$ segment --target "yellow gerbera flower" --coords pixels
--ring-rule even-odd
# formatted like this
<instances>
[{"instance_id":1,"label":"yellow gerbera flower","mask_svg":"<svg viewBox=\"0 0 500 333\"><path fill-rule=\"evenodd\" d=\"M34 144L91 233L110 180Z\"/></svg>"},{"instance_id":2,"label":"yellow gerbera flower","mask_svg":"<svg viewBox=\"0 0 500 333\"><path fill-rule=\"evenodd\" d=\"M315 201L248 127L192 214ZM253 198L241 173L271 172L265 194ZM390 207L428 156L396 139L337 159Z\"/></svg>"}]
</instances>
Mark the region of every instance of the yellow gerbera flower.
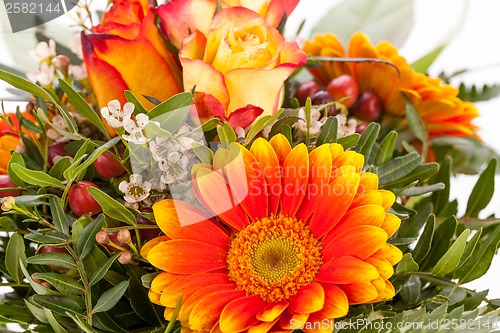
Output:
<instances>
[{"instance_id":1,"label":"yellow gerbera flower","mask_svg":"<svg viewBox=\"0 0 500 333\"><path fill-rule=\"evenodd\" d=\"M393 193L378 189L378 179L375 174L361 171L364 163L364 156L352 151L345 151L340 144L324 144L309 153L304 143L292 148L284 136L276 135L269 142L261 138L257 139L249 150L235 143L217 151L212 165L203 165L193 168L193 188L199 200L211 215L186 203L164 200L153 205L156 221L165 235L152 240L143 247L141 253L153 265L163 271L153 280L149 294L151 301L166 307L165 318L170 320L178 298L184 296L178 317L184 329L209 332L248 332L289 331L329 320L332 325L334 319L347 315L349 305L375 302L392 298L396 292L388 279L394 274L393 267L402 257L401 251L386 241L400 226L400 219L387 212L396 199Z\"/></svg>"},{"instance_id":2,"label":"yellow gerbera flower","mask_svg":"<svg viewBox=\"0 0 500 333\"><path fill-rule=\"evenodd\" d=\"M345 63L325 62L319 67L308 68L320 84L326 85L333 79L344 74L352 76L358 84L360 93L369 91L374 93L379 99L382 104L383 112L395 116L401 117L405 115L405 102L401 91L409 97L428 126L430 137L446 135L459 136L476 136L475 131L476 127L471 122L479 113L472 103L463 101L457 98L458 90L448 84L443 84L439 78L431 78L423 74L415 72L394 46L385 41L373 46L367 36L358 32L351 37L347 53L340 42L333 34L318 35L312 40L305 43L303 50L312 56L363 58L372 58L385 60L394 64L399 70L399 76L395 69L385 64L372 62L358 63Z\"/></svg>"}]
</instances>

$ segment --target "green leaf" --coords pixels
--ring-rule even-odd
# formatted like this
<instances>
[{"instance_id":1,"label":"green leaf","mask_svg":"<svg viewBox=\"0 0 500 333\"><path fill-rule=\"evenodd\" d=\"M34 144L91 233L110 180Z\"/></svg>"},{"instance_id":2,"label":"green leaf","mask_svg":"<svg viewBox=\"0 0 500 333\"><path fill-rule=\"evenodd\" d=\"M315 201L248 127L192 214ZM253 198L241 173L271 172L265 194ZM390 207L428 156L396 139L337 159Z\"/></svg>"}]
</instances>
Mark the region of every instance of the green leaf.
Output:
<instances>
[{"instance_id":1,"label":"green leaf","mask_svg":"<svg viewBox=\"0 0 500 333\"><path fill-rule=\"evenodd\" d=\"M428 219L423 231L417 243L413 252L413 257L417 263L421 263L430 251L434 233L435 218L432 214Z\"/></svg>"},{"instance_id":2,"label":"green leaf","mask_svg":"<svg viewBox=\"0 0 500 333\"><path fill-rule=\"evenodd\" d=\"M197 142L193 142L192 147L193 150L196 155L202 163L208 164L212 164L213 160L213 155L214 155L212 150L206 146Z\"/></svg>"},{"instance_id":3,"label":"green leaf","mask_svg":"<svg viewBox=\"0 0 500 333\"><path fill-rule=\"evenodd\" d=\"M126 291L129 285L129 281L124 281L111 288L103 293L92 310L92 313L104 312L109 310L113 308L119 301Z\"/></svg>"},{"instance_id":4,"label":"green leaf","mask_svg":"<svg viewBox=\"0 0 500 333\"><path fill-rule=\"evenodd\" d=\"M438 183L436 184L424 186L417 186L406 189L399 193L400 196L419 196L427 193L444 190L446 186L442 183Z\"/></svg>"},{"instance_id":5,"label":"green leaf","mask_svg":"<svg viewBox=\"0 0 500 333\"><path fill-rule=\"evenodd\" d=\"M52 230L45 232L41 232L38 230L34 231L31 231L31 233L25 235L25 238L30 240L34 242L46 245L60 245L65 243L69 241L68 240L66 236L58 231Z\"/></svg>"},{"instance_id":6,"label":"green leaf","mask_svg":"<svg viewBox=\"0 0 500 333\"><path fill-rule=\"evenodd\" d=\"M462 266L464 262L466 262L472 255L478 243L481 238L483 232L483 228L482 228L478 230L467 244L466 246L463 254L458 265L458 267Z\"/></svg>"},{"instance_id":7,"label":"green leaf","mask_svg":"<svg viewBox=\"0 0 500 333\"><path fill-rule=\"evenodd\" d=\"M365 165L367 164L371 153L381 128L380 124L371 122L361 136L354 150L364 156Z\"/></svg>"},{"instance_id":8,"label":"green leaf","mask_svg":"<svg viewBox=\"0 0 500 333\"><path fill-rule=\"evenodd\" d=\"M55 333L68 333L68 331L62 327L56 319L55 317L50 310L46 309L43 309L43 311L50 325L54 330Z\"/></svg>"},{"instance_id":9,"label":"green leaf","mask_svg":"<svg viewBox=\"0 0 500 333\"><path fill-rule=\"evenodd\" d=\"M148 291L143 286L141 281L141 277L146 274L146 271L139 267L131 265L126 265L125 268L130 279L129 290L129 294L134 296L130 300L131 305L134 311L140 318L153 325L158 326L163 323L162 317L158 312L154 305L149 299L148 295Z\"/></svg>"},{"instance_id":10,"label":"green leaf","mask_svg":"<svg viewBox=\"0 0 500 333\"><path fill-rule=\"evenodd\" d=\"M33 301L37 304L54 312L64 315L68 312L77 315L82 315L82 310L78 304L73 300L67 297L60 296L44 295L33 295Z\"/></svg>"},{"instance_id":11,"label":"green leaf","mask_svg":"<svg viewBox=\"0 0 500 333\"><path fill-rule=\"evenodd\" d=\"M78 317L69 312L67 312L66 315L70 317L81 330L86 333L96 333L96 330L91 326L87 323L82 320Z\"/></svg>"},{"instance_id":12,"label":"green leaf","mask_svg":"<svg viewBox=\"0 0 500 333\"><path fill-rule=\"evenodd\" d=\"M22 272L24 276L28 281L31 286L36 293L40 295L60 295L60 293L51 289L45 287L38 283L33 281L30 274L22 263L20 265Z\"/></svg>"},{"instance_id":13,"label":"green leaf","mask_svg":"<svg viewBox=\"0 0 500 333\"><path fill-rule=\"evenodd\" d=\"M283 128L286 126L290 126L297 122L297 121L301 119L297 116L288 116L280 119L273 125L269 134L268 139L270 139L277 134L282 133Z\"/></svg>"},{"instance_id":14,"label":"green leaf","mask_svg":"<svg viewBox=\"0 0 500 333\"><path fill-rule=\"evenodd\" d=\"M396 274L402 274L407 273L414 272L418 271L419 267L419 265L414 261L411 253L406 253L398 264L396 268Z\"/></svg>"},{"instance_id":15,"label":"green leaf","mask_svg":"<svg viewBox=\"0 0 500 333\"><path fill-rule=\"evenodd\" d=\"M22 271L20 265L25 266L27 265L26 261L25 246L23 237L17 233L13 233L10 238L5 251L5 265L9 274L12 279L18 283L21 283L22 279Z\"/></svg>"},{"instance_id":16,"label":"green leaf","mask_svg":"<svg viewBox=\"0 0 500 333\"><path fill-rule=\"evenodd\" d=\"M104 214L116 220L126 223L130 225L137 225L136 216L131 212L122 204L98 188L92 187L88 187L89 192L95 200L99 203L102 208Z\"/></svg>"},{"instance_id":17,"label":"green leaf","mask_svg":"<svg viewBox=\"0 0 500 333\"><path fill-rule=\"evenodd\" d=\"M102 228L104 220L104 216L100 214L98 218L97 218L87 226L84 228L78 239L76 249L81 259L83 260L95 246L95 236Z\"/></svg>"},{"instance_id":18,"label":"green leaf","mask_svg":"<svg viewBox=\"0 0 500 333\"><path fill-rule=\"evenodd\" d=\"M406 175L392 182L385 183L380 187L387 188L398 188L406 186L416 181L419 182L423 182L438 172L440 166L434 162L432 163L428 163L419 165L412 171Z\"/></svg>"},{"instance_id":19,"label":"green leaf","mask_svg":"<svg viewBox=\"0 0 500 333\"><path fill-rule=\"evenodd\" d=\"M450 189L451 165L452 161L450 157L446 157L440 164L440 168L437 174L433 177L434 178L430 181L434 183L439 182L445 184L445 189L441 191L433 193L432 197L432 201L434 204L434 212L439 216L449 201Z\"/></svg>"},{"instance_id":20,"label":"green leaf","mask_svg":"<svg viewBox=\"0 0 500 333\"><path fill-rule=\"evenodd\" d=\"M22 178L17 175L12 169L12 165L15 164L21 165L22 167L26 167L25 162L23 156L18 152L13 150L12 154L8 167L8 174L12 181L17 185L21 187L22 187L26 186Z\"/></svg>"},{"instance_id":21,"label":"green leaf","mask_svg":"<svg viewBox=\"0 0 500 333\"><path fill-rule=\"evenodd\" d=\"M352 147L357 144L360 138L360 134L356 133L350 135L338 138L337 139L337 143L343 146L344 150L346 150Z\"/></svg>"},{"instance_id":22,"label":"green leaf","mask_svg":"<svg viewBox=\"0 0 500 333\"><path fill-rule=\"evenodd\" d=\"M420 297L421 291L421 282L419 277L414 275L412 275L404 284L401 289L399 293L399 294L403 300L406 304L412 304L417 302Z\"/></svg>"},{"instance_id":23,"label":"green leaf","mask_svg":"<svg viewBox=\"0 0 500 333\"><path fill-rule=\"evenodd\" d=\"M149 118L152 119L173 111L185 108L190 107L193 102L193 95L189 92L185 92L173 96L167 100L159 104L149 111L148 114ZM169 131L172 132L174 131Z\"/></svg>"},{"instance_id":24,"label":"green leaf","mask_svg":"<svg viewBox=\"0 0 500 333\"><path fill-rule=\"evenodd\" d=\"M457 239L443 256L439 260L432 270L432 273L436 275L445 275L449 273L454 270L457 266L464 252L467 242L467 240L470 234L470 230L466 228L462 233Z\"/></svg>"},{"instance_id":25,"label":"green leaf","mask_svg":"<svg viewBox=\"0 0 500 333\"><path fill-rule=\"evenodd\" d=\"M230 143L235 142L237 138L235 133L230 124L226 122L223 126L219 125L217 127L217 133L218 133L221 144L224 148L227 148Z\"/></svg>"},{"instance_id":26,"label":"green leaf","mask_svg":"<svg viewBox=\"0 0 500 333\"><path fill-rule=\"evenodd\" d=\"M135 115L142 113L147 114L148 112L144 107L142 104L135 95L131 91L127 90L125 90L124 93L126 97L127 101L133 103L135 107L134 112Z\"/></svg>"},{"instance_id":27,"label":"green leaf","mask_svg":"<svg viewBox=\"0 0 500 333\"><path fill-rule=\"evenodd\" d=\"M323 126L321 131L316 141L316 146L319 146L326 143L333 143L337 142L338 120L337 118L333 117L328 117L328 118L324 125Z\"/></svg>"},{"instance_id":28,"label":"green leaf","mask_svg":"<svg viewBox=\"0 0 500 333\"><path fill-rule=\"evenodd\" d=\"M37 265L47 265L65 268L70 269L76 269L77 266L74 260L70 255L66 253L56 252L46 252L48 253L43 253L33 256L27 258L27 263Z\"/></svg>"},{"instance_id":29,"label":"green leaf","mask_svg":"<svg viewBox=\"0 0 500 333\"><path fill-rule=\"evenodd\" d=\"M48 323L48 320L42 308L35 304L32 300L32 296L28 297L30 298L25 298L24 301L28 309L36 319L43 323Z\"/></svg>"},{"instance_id":30,"label":"green leaf","mask_svg":"<svg viewBox=\"0 0 500 333\"><path fill-rule=\"evenodd\" d=\"M475 85L467 87L463 82L459 87L459 91L458 98L459 98L465 101L475 102L484 101L500 96L500 84L492 84L488 85L486 84L480 89Z\"/></svg>"},{"instance_id":31,"label":"green leaf","mask_svg":"<svg viewBox=\"0 0 500 333\"><path fill-rule=\"evenodd\" d=\"M65 213L60 201L61 200L57 197L54 196L49 198L49 202L52 215L52 221L57 230L64 234L64 235L69 236L69 221Z\"/></svg>"},{"instance_id":32,"label":"green leaf","mask_svg":"<svg viewBox=\"0 0 500 333\"><path fill-rule=\"evenodd\" d=\"M177 301L176 306L174 309L171 319L164 333L170 333L174 327L175 324L179 313L181 308L183 295L180 295Z\"/></svg>"},{"instance_id":33,"label":"green leaf","mask_svg":"<svg viewBox=\"0 0 500 333\"><path fill-rule=\"evenodd\" d=\"M66 156L59 159L57 161L54 165L49 171L49 175L60 180L64 180L64 171L68 169L72 164L72 160L71 162L70 157Z\"/></svg>"},{"instance_id":34,"label":"green leaf","mask_svg":"<svg viewBox=\"0 0 500 333\"><path fill-rule=\"evenodd\" d=\"M95 284L101 280L103 278L114 262L117 259L121 252L117 252L110 257L108 259L97 266L89 280L89 285L91 286Z\"/></svg>"},{"instance_id":35,"label":"green leaf","mask_svg":"<svg viewBox=\"0 0 500 333\"><path fill-rule=\"evenodd\" d=\"M4 230L2 231L14 231L18 229L18 227L16 223L10 218L6 216L1 216L0 219L0 228Z\"/></svg>"},{"instance_id":36,"label":"green leaf","mask_svg":"<svg viewBox=\"0 0 500 333\"><path fill-rule=\"evenodd\" d=\"M483 234L480 240L472 254L455 272L455 276L459 279L460 284L466 283L474 280L484 275L488 270L496 252L500 241L500 225L494 225L487 228L483 229Z\"/></svg>"},{"instance_id":37,"label":"green leaf","mask_svg":"<svg viewBox=\"0 0 500 333\"><path fill-rule=\"evenodd\" d=\"M260 132L268 126L274 123L281 115L284 111L283 109L279 109L274 115L270 116L265 116L260 118L253 124L251 128L247 134L246 139L247 142L251 142L259 132Z\"/></svg>"},{"instance_id":38,"label":"green leaf","mask_svg":"<svg viewBox=\"0 0 500 333\"><path fill-rule=\"evenodd\" d=\"M428 143L428 133L426 124L424 120L420 116L412 102L404 95L406 104L406 117L410 128L417 139L423 143L426 147ZM421 154L424 155L426 154Z\"/></svg>"},{"instance_id":39,"label":"green leaf","mask_svg":"<svg viewBox=\"0 0 500 333\"><path fill-rule=\"evenodd\" d=\"M383 40L387 40L396 46L401 46L406 39L413 25L413 8L414 2L411 0L381 0L377 1L365 0L351 0L344 1L328 12L317 24L312 30L312 36L319 33L330 33L333 31L343 44L346 45L353 34L359 31L366 32L374 44Z\"/></svg>"},{"instance_id":40,"label":"green leaf","mask_svg":"<svg viewBox=\"0 0 500 333\"><path fill-rule=\"evenodd\" d=\"M410 65L415 71L419 73L425 74L427 73L430 66L431 66L441 53L446 47L448 43L447 41L446 43L442 43L440 44L435 48L431 51L414 62Z\"/></svg>"},{"instance_id":41,"label":"green leaf","mask_svg":"<svg viewBox=\"0 0 500 333\"><path fill-rule=\"evenodd\" d=\"M376 166L381 165L387 162L392 159L394 150L395 143L398 135L396 131L390 131L384 138L381 144L379 149L374 163Z\"/></svg>"},{"instance_id":42,"label":"green leaf","mask_svg":"<svg viewBox=\"0 0 500 333\"><path fill-rule=\"evenodd\" d=\"M422 159L421 158L418 153L413 152L409 154L399 157L393 159L379 166L374 168L374 172L378 175L379 179L379 183L382 185L393 183L406 176L409 174L419 166Z\"/></svg>"},{"instance_id":43,"label":"green leaf","mask_svg":"<svg viewBox=\"0 0 500 333\"><path fill-rule=\"evenodd\" d=\"M81 95L74 90L72 86L62 79L59 79L59 84L62 89L66 94L69 100L76 108L81 115L82 115L103 134L107 137L110 137L100 117L92 108Z\"/></svg>"},{"instance_id":44,"label":"green leaf","mask_svg":"<svg viewBox=\"0 0 500 333\"><path fill-rule=\"evenodd\" d=\"M494 158L489 164L487 168L483 171L478 180L469 198L466 211L464 216L473 217L477 217L480 211L486 207L490 201L493 195L495 187L495 175L497 162Z\"/></svg>"},{"instance_id":45,"label":"green leaf","mask_svg":"<svg viewBox=\"0 0 500 333\"><path fill-rule=\"evenodd\" d=\"M22 179L27 183L38 186L43 187L52 187L64 189L65 187L63 183L60 180L53 177L44 172L40 171L31 170L21 165L17 164L12 164L11 167L13 171L18 177Z\"/></svg>"},{"instance_id":46,"label":"green leaf","mask_svg":"<svg viewBox=\"0 0 500 333\"><path fill-rule=\"evenodd\" d=\"M449 249L457 228L457 221L454 215L441 222L438 225L435 230L430 248L431 250L428 254L424 261L420 263L421 270L429 270L437 264L437 263L444 255Z\"/></svg>"},{"instance_id":47,"label":"green leaf","mask_svg":"<svg viewBox=\"0 0 500 333\"><path fill-rule=\"evenodd\" d=\"M0 80L4 81L13 86L21 90L55 103L55 101L51 95L45 90L41 87L35 84L28 80L0 69Z\"/></svg>"},{"instance_id":48,"label":"green leaf","mask_svg":"<svg viewBox=\"0 0 500 333\"><path fill-rule=\"evenodd\" d=\"M71 295L82 295L85 291L84 287L78 282L74 279L65 276L58 273L37 273L33 275L38 278L46 281L49 283L59 291L64 294Z\"/></svg>"}]
</instances>

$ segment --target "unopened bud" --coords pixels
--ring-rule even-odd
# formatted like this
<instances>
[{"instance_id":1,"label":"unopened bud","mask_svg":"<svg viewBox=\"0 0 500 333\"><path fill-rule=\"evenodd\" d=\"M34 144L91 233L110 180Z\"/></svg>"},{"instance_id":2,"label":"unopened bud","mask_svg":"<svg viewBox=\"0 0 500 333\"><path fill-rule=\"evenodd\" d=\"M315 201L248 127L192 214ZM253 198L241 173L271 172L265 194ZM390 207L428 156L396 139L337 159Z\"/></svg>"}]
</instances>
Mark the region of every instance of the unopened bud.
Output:
<instances>
[{"instance_id":1,"label":"unopened bud","mask_svg":"<svg viewBox=\"0 0 500 333\"><path fill-rule=\"evenodd\" d=\"M35 276L39 273L36 272L32 274L31 275L31 279L35 282L40 284L44 281L40 279Z\"/></svg>"},{"instance_id":2,"label":"unopened bud","mask_svg":"<svg viewBox=\"0 0 500 333\"><path fill-rule=\"evenodd\" d=\"M130 252L124 251L123 251L117 259L120 264L124 265L129 264L132 258Z\"/></svg>"},{"instance_id":3,"label":"unopened bud","mask_svg":"<svg viewBox=\"0 0 500 333\"><path fill-rule=\"evenodd\" d=\"M15 207L15 201L14 197L10 196L6 198L1 207L2 210L5 211L9 211Z\"/></svg>"},{"instance_id":4,"label":"unopened bud","mask_svg":"<svg viewBox=\"0 0 500 333\"><path fill-rule=\"evenodd\" d=\"M118 241L124 244L129 244L131 241L131 236L130 232L126 229L123 229L118 232L117 237Z\"/></svg>"},{"instance_id":5,"label":"unopened bud","mask_svg":"<svg viewBox=\"0 0 500 333\"><path fill-rule=\"evenodd\" d=\"M52 59L52 64L57 71L59 71L65 75L69 74L68 73L70 63L70 59L67 56L63 55L58 55Z\"/></svg>"},{"instance_id":6,"label":"unopened bud","mask_svg":"<svg viewBox=\"0 0 500 333\"><path fill-rule=\"evenodd\" d=\"M49 289L53 288L52 287L52 285L46 281L42 281L40 284L45 287Z\"/></svg>"},{"instance_id":7,"label":"unopened bud","mask_svg":"<svg viewBox=\"0 0 500 333\"><path fill-rule=\"evenodd\" d=\"M100 230L96 235L96 237L95 237L98 244L104 245L108 244L110 240L107 232L103 230Z\"/></svg>"}]
</instances>

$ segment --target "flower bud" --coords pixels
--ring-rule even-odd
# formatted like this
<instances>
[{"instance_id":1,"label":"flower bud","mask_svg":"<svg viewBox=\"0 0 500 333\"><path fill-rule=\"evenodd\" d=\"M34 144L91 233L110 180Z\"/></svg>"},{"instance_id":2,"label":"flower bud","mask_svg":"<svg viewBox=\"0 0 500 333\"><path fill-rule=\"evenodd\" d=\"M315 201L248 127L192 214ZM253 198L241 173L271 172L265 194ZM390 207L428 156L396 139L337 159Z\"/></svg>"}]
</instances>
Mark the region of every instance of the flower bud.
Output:
<instances>
[{"instance_id":1,"label":"flower bud","mask_svg":"<svg viewBox=\"0 0 500 333\"><path fill-rule=\"evenodd\" d=\"M56 163L59 158L66 156L70 156L70 155L65 149L65 147L66 143L62 142L57 142L50 145L49 144L48 151L48 161L49 167L51 167Z\"/></svg>"},{"instance_id":2,"label":"flower bud","mask_svg":"<svg viewBox=\"0 0 500 333\"><path fill-rule=\"evenodd\" d=\"M96 235L96 242L99 244L104 245L109 243L110 241L110 239L107 232L103 230L100 230Z\"/></svg>"},{"instance_id":3,"label":"flower bud","mask_svg":"<svg viewBox=\"0 0 500 333\"><path fill-rule=\"evenodd\" d=\"M40 284L46 288L51 289L52 287L52 286L49 282L45 281L42 281Z\"/></svg>"},{"instance_id":4,"label":"flower bud","mask_svg":"<svg viewBox=\"0 0 500 333\"><path fill-rule=\"evenodd\" d=\"M122 243L125 244L129 244L131 241L131 235L128 229L123 229L119 231L117 235L117 240Z\"/></svg>"},{"instance_id":5,"label":"flower bud","mask_svg":"<svg viewBox=\"0 0 500 333\"><path fill-rule=\"evenodd\" d=\"M11 179L8 175L0 175L0 188L10 188L17 187L17 186ZM22 193L18 190L11 190L9 191L0 191L0 198L16 196L18 196Z\"/></svg>"},{"instance_id":6,"label":"flower bud","mask_svg":"<svg viewBox=\"0 0 500 333\"><path fill-rule=\"evenodd\" d=\"M119 241L117 236L118 234L118 232L108 232L107 234L109 238L109 242L111 242L118 246L122 247L127 244L125 244ZM108 243L107 245L103 245L111 252L117 252L121 250L115 248Z\"/></svg>"},{"instance_id":7,"label":"flower bud","mask_svg":"<svg viewBox=\"0 0 500 333\"><path fill-rule=\"evenodd\" d=\"M87 181L80 181L72 186L70 190L69 189L68 200L69 204L72 211L76 216L81 216L87 213L90 213L90 215L94 215L102 211L101 207L96 200L92 197L87 188L92 187L98 188L98 186L91 182Z\"/></svg>"},{"instance_id":8,"label":"flower bud","mask_svg":"<svg viewBox=\"0 0 500 333\"><path fill-rule=\"evenodd\" d=\"M1 207L2 210L7 212L8 211L9 211L15 207L15 201L14 197L7 197L3 203Z\"/></svg>"},{"instance_id":9,"label":"flower bud","mask_svg":"<svg viewBox=\"0 0 500 333\"><path fill-rule=\"evenodd\" d=\"M332 80L331 80L327 87L327 90L336 102L344 98L346 98L340 102L348 108L352 107L355 103L359 94L359 90L357 82L349 75L342 75Z\"/></svg>"},{"instance_id":10,"label":"flower bud","mask_svg":"<svg viewBox=\"0 0 500 333\"><path fill-rule=\"evenodd\" d=\"M40 279L36 276L38 273L39 272L34 272L36 273L31 274L31 279L35 282L39 284L40 284L44 281L41 279Z\"/></svg>"},{"instance_id":11,"label":"flower bud","mask_svg":"<svg viewBox=\"0 0 500 333\"><path fill-rule=\"evenodd\" d=\"M376 120L380 117L382 109L381 103L377 96L372 92L364 92L354 106L354 110L353 112L355 116L362 120L369 122Z\"/></svg>"},{"instance_id":12,"label":"flower bud","mask_svg":"<svg viewBox=\"0 0 500 333\"><path fill-rule=\"evenodd\" d=\"M102 154L95 160L94 165L98 174L105 178L112 178L117 177L123 175L126 171L121 163L110 155L110 154L106 152Z\"/></svg>"},{"instance_id":13,"label":"flower bud","mask_svg":"<svg viewBox=\"0 0 500 333\"><path fill-rule=\"evenodd\" d=\"M129 264L132 258L130 252L126 251L123 251L119 256L117 259L120 264L124 265Z\"/></svg>"},{"instance_id":14,"label":"flower bud","mask_svg":"<svg viewBox=\"0 0 500 333\"><path fill-rule=\"evenodd\" d=\"M64 75L66 76L68 73L69 68L70 64L70 60L67 56L63 55L58 55L52 59L52 64L56 70L60 72Z\"/></svg>"},{"instance_id":15,"label":"flower bud","mask_svg":"<svg viewBox=\"0 0 500 333\"><path fill-rule=\"evenodd\" d=\"M300 104L301 105L305 105L305 103L308 97L312 97L316 92L320 91L320 88L318 84L314 81L308 81L301 84L300 85L297 90L295 96L298 100Z\"/></svg>"}]
</instances>

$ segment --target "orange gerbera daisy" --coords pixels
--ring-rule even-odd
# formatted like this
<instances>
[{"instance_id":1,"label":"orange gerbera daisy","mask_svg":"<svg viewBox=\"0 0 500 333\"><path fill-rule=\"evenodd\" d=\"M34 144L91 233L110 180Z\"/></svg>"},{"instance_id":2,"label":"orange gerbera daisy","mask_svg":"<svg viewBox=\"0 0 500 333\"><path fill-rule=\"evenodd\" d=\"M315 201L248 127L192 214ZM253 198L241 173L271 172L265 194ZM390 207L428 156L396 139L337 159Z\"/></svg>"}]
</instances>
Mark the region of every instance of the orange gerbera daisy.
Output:
<instances>
[{"instance_id":1,"label":"orange gerbera daisy","mask_svg":"<svg viewBox=\"0 0 500 333\"><path fill-rule=\"evenodd\" d=\"M209 332L288 331L317 323L324 323L346 315L350 304L370 303L392 298L396 292L388 280L393 274L393 267L402 257L402 251L386 242L401 224L399 218L386 212L396 199L393 193L378 189L378 178L374 173L361 172L364 162L363 156L353 151L345 151L340 144L325 144L309 152L303 143L292 149L284 135L276 135L269 142L261 138L257 139L249 150L235 143L217 151L212 165L201 165L193 169L193 188L198 198L210 215L186 203L164 200L153 205L156 221L165 235L152 240L143 247L141 253L150 263L163 271L152 282L149 294L151 301L166 307L165 318L170 320L178 298L183 296L178 318L184 329Z\"/></svg>"},{"instance_id":2,"label":"orange gerbera daisy","mask_svg":"<svg viewBox=\"0 0 500 333\"><path fill-rule=\"evenodd\" d=\"M333 79L344 74L351 75L358 84L360 93L369 91L374 93L381 102L384 113L400 117L405 115L405 103L402 92L410 98L419 113L428 125L430 137L446 135L459 136L475 136L474 130L478 128L470 122L479 114L472 103L463 101L458 98L458 90L448 84L443 84L439 78L431 78L423 74L415 72L394 46L385 41L373 46L367 36L361 33L356 33L351 37L347 53L338 39L333 34L318 35L312 40L305 43L303 50L312 56L363 58L373 58L389 61L399 69L399 75L393 67L385 64L372 62L356 63L346 63L324 62L321 67L308 68L320 84L326 85Z\"/></svg>"}]
</instances>

